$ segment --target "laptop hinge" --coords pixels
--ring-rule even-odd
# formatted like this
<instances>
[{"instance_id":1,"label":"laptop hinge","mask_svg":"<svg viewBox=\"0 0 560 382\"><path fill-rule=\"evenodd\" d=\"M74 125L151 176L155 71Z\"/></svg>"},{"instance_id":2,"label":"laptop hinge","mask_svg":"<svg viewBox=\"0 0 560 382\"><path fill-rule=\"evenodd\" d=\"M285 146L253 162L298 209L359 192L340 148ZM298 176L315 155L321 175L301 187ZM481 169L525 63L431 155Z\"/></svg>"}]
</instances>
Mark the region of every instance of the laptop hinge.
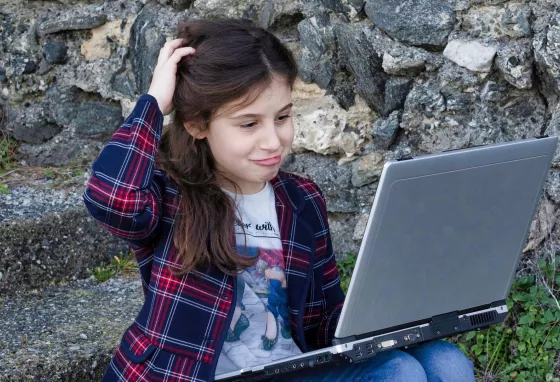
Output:
<instances>
[{"instance_id":1,"label":"laptop hinge","mask_svg":"<svg viewBox=\"0 0 560 382\"><path fill-rule=\"evenodd\" d=\"M433 316L430 324L430 328L432 332L439 336L443 336L457 332L461 327L461 326L457 312L452 312L444 314L441 315Z\"/></svg>"},{"instance_id":2,"label":"laptop hinge","mask_svg":"<svg viewBox=\"0 0 560 382\"><path fill-rule=\"evenodd\" d=\"M340 345L354 341L358 340L357 339L356 336L347 336L349 337L339 338L335 338L332 340L332 344L335 345Z\"/></svg>"},{"instance_id":3,"label":"laptop hinge","mask_svg":"<svg viewBox=\"0 0 560 382\"><path fill-rule=\"evenodd\" d=\"M491 303L490 307L492 308L496 308L502 306L507 305L506 300L499 300L492 303Z\"/></svg>"}]
</instances>

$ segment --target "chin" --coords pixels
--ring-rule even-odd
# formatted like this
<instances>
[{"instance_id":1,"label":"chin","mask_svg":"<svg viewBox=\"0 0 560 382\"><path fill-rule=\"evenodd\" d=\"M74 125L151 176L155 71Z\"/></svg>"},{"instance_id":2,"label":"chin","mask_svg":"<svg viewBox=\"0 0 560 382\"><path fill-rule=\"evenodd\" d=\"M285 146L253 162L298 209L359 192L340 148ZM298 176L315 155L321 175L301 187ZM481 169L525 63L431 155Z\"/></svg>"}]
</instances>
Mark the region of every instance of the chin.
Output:
<instances>
[{"instance_id":1,"label":"chin","mask_svg":"<svg viewBox=\"0 0 560 382\"><path fill-rule=\"evenodd\" d=\"M279 164L277 168L275 165L275 167L270 169L267 174L267 179L265 180L270 180L274 178L278 173L280 169L280 168Z\"/></svg>"},{"instance_id":2,"label":"chin","mask_svg":"<svg viewBox=\"0 0 560 382\"><path fill-rule=\"evenodd\" d=\"M271 180L277 175L278 171L277 169L276 171L272 171L264 173L265 174L257 175L252 182L255 183L266 182Z\"/></svg>"}]
</instances>

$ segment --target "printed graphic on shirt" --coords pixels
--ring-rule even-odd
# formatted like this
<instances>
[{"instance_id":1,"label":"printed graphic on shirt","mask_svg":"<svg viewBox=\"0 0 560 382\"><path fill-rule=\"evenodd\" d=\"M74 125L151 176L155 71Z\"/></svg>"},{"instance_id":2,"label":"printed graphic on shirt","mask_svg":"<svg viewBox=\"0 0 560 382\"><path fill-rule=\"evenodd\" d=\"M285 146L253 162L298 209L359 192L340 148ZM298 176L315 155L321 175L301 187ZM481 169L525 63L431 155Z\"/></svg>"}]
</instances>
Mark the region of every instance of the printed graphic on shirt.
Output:
<instances>
[{"instance_id":1,"label":"printed graphic on shirt","mask_svg":"<svg viewBox=\"0 0 560 382\"><path fill-rule=\"evenodd\" d=\"M247 196L238 200L243 227L235 225L237 251L246 256L258 258L255 264L237 276L236 304L230 325L225 336L225 341L218 360L216 375L266 363L302 353L292 338L288 312L287 289L288 288L283 253L275 208L273 191L269 184L257 194Z\"/></svg>"},{"instance_id":2,"label":"printed graphic on shirt","mask_svg":"<svg viewBox=\"0 0 560 382\"><path fill-rule=\"evenodd\" d=\"M230 364L229 371L235 370L245 367L255 366L301 353L291 337L287 300L287 286L283 263L282 250L266 250L261 248L249 247L250 253L256 253L259 258L255 266L248 269L238 276L237 289L238 298L230 327L228 331L219 361L220 370Z\"/></svg>"}]
</instances>

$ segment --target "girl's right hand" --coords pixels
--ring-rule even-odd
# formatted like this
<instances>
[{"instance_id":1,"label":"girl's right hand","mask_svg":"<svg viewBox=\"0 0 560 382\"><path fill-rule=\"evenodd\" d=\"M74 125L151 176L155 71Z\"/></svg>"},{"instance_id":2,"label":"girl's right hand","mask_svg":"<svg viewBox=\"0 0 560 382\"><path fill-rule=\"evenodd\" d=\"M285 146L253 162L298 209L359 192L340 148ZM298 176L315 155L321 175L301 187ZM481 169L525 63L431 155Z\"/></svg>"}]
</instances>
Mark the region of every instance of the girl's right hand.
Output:
<instances>
[{"instance_id":1,"label":"girl's right hand","mask_svg":"<svg viewBox=\"0 0 560 382\"><path fill-rule=\"evenodd\" d=\"M158 60L153 75L148 94L152 95L157 100L159 108L164 116L170 113L173 109L172 100L175 88L177 67L178 62L185 56L194 53L195 49L191 47L185 47L177 48L183 43L183 39L175 39L165 43L159 54Z\"/></svg>"}]
</instances>

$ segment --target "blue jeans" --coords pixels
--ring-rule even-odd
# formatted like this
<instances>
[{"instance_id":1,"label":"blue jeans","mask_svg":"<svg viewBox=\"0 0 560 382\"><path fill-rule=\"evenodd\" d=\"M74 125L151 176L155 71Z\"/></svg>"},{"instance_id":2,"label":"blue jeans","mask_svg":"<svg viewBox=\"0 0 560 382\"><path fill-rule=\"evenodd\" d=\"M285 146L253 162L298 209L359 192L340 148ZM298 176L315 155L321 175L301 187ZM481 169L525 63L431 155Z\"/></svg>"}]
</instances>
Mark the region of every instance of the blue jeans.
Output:
<instances>
[{"instance_id":1,"label":"blue jeans","mask_svg":"<svg viewBox=\"0 0 560 382\"><path fill-rule=\"evenodd\" d=\"M331 366L320 369L307 369L298 374L290 375L289 381L306 382L364 381L403 381L410 382L423 381L446 382L450 381L475 382L473 364L461 351L456 345L440 340L435 340L427 342L406 350L390 350L378 353L370 360L355 364L343 364L335 367Z\"/></svg>"}]
</instances>

